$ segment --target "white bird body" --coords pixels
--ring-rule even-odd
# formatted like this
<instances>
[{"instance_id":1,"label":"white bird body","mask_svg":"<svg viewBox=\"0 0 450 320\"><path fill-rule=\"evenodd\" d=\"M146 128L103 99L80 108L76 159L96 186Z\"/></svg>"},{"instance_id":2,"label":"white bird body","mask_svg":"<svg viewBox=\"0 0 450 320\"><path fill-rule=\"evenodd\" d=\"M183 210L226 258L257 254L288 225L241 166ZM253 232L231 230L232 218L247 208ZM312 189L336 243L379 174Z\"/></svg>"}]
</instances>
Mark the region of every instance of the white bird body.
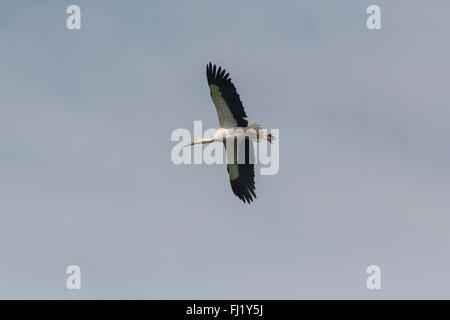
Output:
<instances>
[{"instance_id":1,"label":"white bird body","mask_svg":"<svg viewBox=\"0 0 450 320\"><path fill-rule=\"evenodd\" d=\"M273 136L260 134L261 127L258 123L248 124L243 106L238 93L229 76L221 67L217 68L209 62L206 73L211 97L216 108L219 122L219 128L213 137L205 139L197 139L187 145L211 143L214 142L223 142L227 153L227 170L229 174L231 186L234 193L239 199L250 204L256 196L255 192L254 171L253 142L259 142L265 140L271 142ZM232 143L233 148L226 148L231 145L228 143Z\"/></svg>"},{"instance_id":2,"label":"white bird body","mask_svg":"<svg viewBox=\"0 0 450 320\"><path fill-rule=\"evenodd\" d=\"M240 127L224 128L219 128L215 134L212 138L214 140L211 142L224 142L227 140L242 139L247 139L251 141L257 142L261 141L258 135L258 131L261 129L258 123L256 123L244 128Z\"/></svg>"}]
</instances>

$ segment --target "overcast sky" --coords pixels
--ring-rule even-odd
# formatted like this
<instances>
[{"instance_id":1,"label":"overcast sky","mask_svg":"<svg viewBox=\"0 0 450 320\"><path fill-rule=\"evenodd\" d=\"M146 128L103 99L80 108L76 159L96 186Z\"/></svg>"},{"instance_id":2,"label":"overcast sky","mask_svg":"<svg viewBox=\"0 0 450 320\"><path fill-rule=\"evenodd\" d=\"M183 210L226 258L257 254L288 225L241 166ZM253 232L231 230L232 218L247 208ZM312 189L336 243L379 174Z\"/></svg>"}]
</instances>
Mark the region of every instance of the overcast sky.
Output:
<instances>
[{"instance_id":1,"label":"overcast sky","mask_svg":"<svg viewBox=\"0 0 450 320\"><path fill-rule=\"evenodd\" d=\"M27 1L3 0L0 17L0 298L95 298L204 299L397 298L450 298L450 145L450 40L449 1L183 1ZM224 165L174 165L170 158L172 130L179 128L193 129L193 120L203 120L204 128L217 127L217 116L209 96L204 69L209 60L228 69L246 108L249 121L280 130L280 171L274 176L256 176L257 201L247 206L232 194ZM66 267L75 263L82 269L82 290L66 290ZM366 7L371 4L381 5L382 30L369 31L366 26ZM365 269L373 263L381 267L381 291L367 290ZM81 6L81 30L66 29L66 7L72 3Z\"/></svg>"}]
</instances>

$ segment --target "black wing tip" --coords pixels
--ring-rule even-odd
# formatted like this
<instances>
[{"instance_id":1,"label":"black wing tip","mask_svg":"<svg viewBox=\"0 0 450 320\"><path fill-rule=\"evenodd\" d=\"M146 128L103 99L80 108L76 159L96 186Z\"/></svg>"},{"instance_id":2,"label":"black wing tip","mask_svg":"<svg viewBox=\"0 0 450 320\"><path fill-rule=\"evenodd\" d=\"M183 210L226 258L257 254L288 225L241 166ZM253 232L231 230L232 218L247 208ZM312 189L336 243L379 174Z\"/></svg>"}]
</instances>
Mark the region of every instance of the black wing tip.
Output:
<instances>
[{"instance_id":1,"label":"black wing tip","mask_svg":"<svg viewBox=\"0 0 450 320\"><path fill-rule=\"evenodd\" d=\"M234 194L241 200L245 203L249 204L257 198L255 191L255 186L253 185L245 186L241 183L240 179L236 179L238 180L231 181L231 186Z\"/></svg>"},{"instance_id":2,"label":"black wing tip","mask_svg":"<svg viewBox=\"0 0 450 320\"><path fill-rule=\"evenodd\" d=\"M245 191L240 198L244 203L250 204L257 198L255 193L254 188L249 188L245 190Z\"/></svg>"},{"instance_id":3,"label":"black wing tip","mask_svg":"<svg viewBox=\"0 0 450 320\"><path fill-rule=\"evenodd\" d=\"M206 67L207 78L208 80L208 84L219 84L225 82L231 82L231 80L229 77L229 73L226 72L225 68L216 65L211 63L213 62L209 62Z\"/></svg>"}]
</instances>

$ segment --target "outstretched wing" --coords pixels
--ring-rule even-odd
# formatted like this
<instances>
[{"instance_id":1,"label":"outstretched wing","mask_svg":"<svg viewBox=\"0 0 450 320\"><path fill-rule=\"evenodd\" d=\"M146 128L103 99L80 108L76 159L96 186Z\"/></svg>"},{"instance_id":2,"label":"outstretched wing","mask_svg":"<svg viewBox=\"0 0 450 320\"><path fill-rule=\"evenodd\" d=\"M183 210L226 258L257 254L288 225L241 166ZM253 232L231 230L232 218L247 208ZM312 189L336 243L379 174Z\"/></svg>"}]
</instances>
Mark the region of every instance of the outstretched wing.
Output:
<instances>
[{"instance_id":1,"label":"outstretched wing","mask_svg":"<svg viewBox=\"0 0 450 320\"><path fill-rule=\"evenodd\" d=\"M255 190L254 157L253 143L247 140L246 140L243 142L235 142L234 154L233 155L234 159L231 163L227 164L227 170L229 175L231 187L234 194L244 202L251 203L256 196ZM238 161L241 158L239 150L243 151L245 145L245 159ZM231 150L227 150L227 156L230 151Z\"/></svg>"},{"instance_id":2,"label":"outstretched wing","mask_svg":"<svg viewBox=\"0 0 450 320\"><path fill-rule=\"evenodd\" d=\"M234 85L225 70L220 67L217 70L216 65L212 65L211 62L207 65L206 72L208 83L210 90L211 97L215 105L219 120L219 125L221 128L242 127L246 127L248 124L247 117L242 103Z\"/></svg>"}]
</instances>

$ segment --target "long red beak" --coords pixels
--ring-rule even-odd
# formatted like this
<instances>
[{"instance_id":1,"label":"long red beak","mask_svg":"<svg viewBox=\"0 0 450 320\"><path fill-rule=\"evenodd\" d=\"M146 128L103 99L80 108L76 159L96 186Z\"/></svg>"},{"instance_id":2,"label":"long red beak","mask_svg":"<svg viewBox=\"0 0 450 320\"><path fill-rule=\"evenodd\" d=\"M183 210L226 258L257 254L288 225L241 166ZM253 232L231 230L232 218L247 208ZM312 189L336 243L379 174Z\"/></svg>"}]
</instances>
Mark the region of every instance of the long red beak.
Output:
<instances>
[{"instance_id":1,"label":"long red beak","mask_svg":"<svg viewBox=\"0 0 450 320\"><path fill-rule=\"evenodd\" d=\"M184 146L183 147L183 148L189 146L193 145L195 143L193 142L192 142Z\"/></svg>"}]
</instances>

